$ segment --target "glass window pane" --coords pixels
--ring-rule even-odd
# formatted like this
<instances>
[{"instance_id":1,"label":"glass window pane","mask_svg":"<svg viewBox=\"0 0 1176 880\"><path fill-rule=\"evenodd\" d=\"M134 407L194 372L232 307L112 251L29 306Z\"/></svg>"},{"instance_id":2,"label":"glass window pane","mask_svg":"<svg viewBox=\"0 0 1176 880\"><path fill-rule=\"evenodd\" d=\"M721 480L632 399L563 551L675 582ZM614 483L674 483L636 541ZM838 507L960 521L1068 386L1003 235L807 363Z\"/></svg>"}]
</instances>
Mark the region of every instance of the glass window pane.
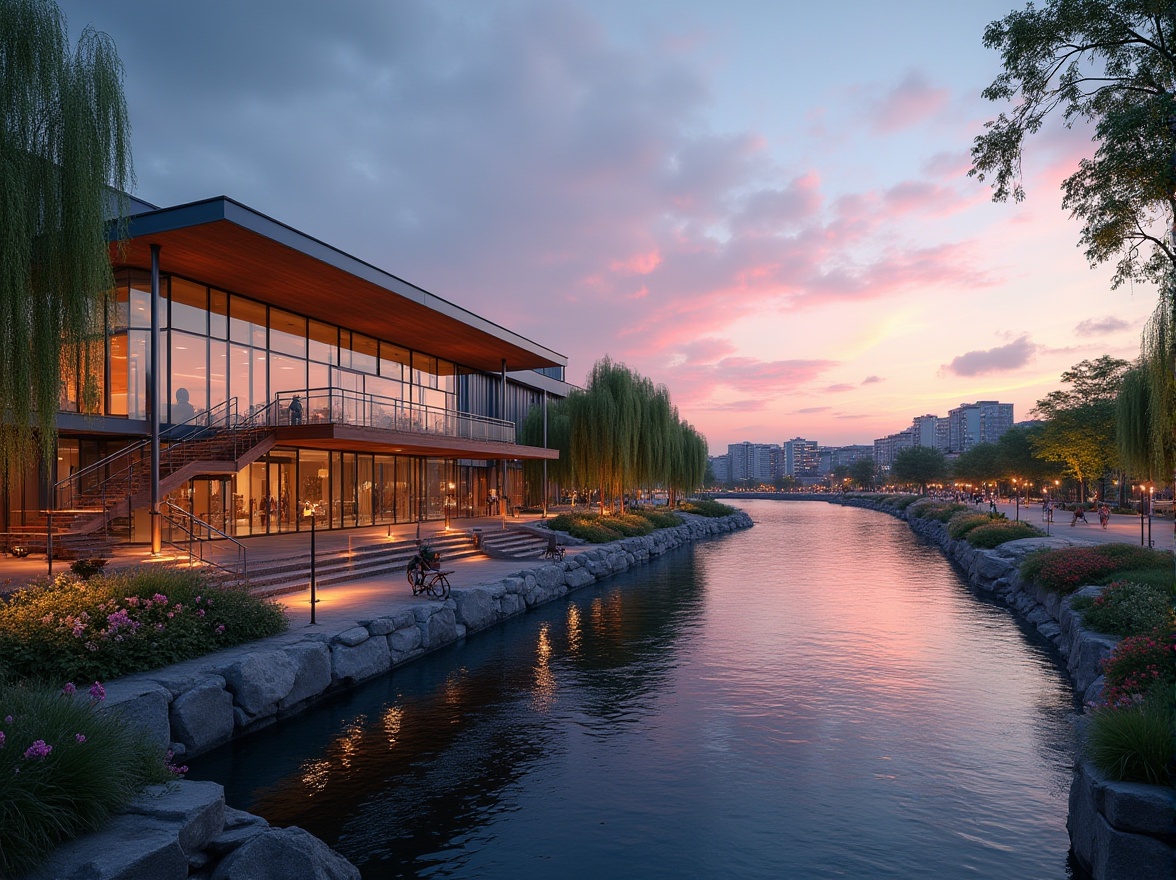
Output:
<instances>
[{"instance_id":1,"label":"glass window pane","mask_svg":"<svg viewBox=\"0 0 1176 880\"><path fill-rule=\"evenodd\" d=\"M207 351L207 340L203 337L172 330L171 335L171 385L173 397L167 410L163 411L167 423L180 424L208 408Z\"/></svg>"},{"instance_id":2,"label":"glass window pane","mask_svg":"<svg viewBox=\"0 0 1176 880\"><path fill-rule=\"evenodd\" d=\"M277 309L271 308L269 313L270 335L269 346L271 350L302 358L306 358L307 344L306 336L307 328L307 323L304 317Z\"/></svg>"},{"instance_id":3,"label":"glass window pane","mask_svg":"<svg viewBox=\"0 0 1176 880\"><path fill-rule=\"evenodd\" d=\"M151 292L150 276L143 273L136 272L130 273L129 282L129 313L126 317L130 327L150 329L151 325ZM161 278L161 288L166 289L166 281ZM165 319L165 315L161 314L161 325ZM165 304L161 303L161 313Z\"/></svg>"},{"instance_id":4,"label":"glass window pane","mask_svg":"<svg viewBox=\"0 0 1176 880\"><path fill-rule=\"evenodd\" d=\"M209 316L210 320L210 336L219 339L226 339L228 332L228 294L222 291L211 289L210 296Z\"/></svg>"},{"instance_id":5,"label":"glass window pane","mask_svg":"<svg viewBox=\"0 0 1176 880\"><path fill-rule=\"evenodd\" d=\"M237 398L239 411L244 415L249 415L265 405L267 399L266 390L266 368L267 362L265 352L241 346L230 345L230 362L229 393Z\"/></svg>"},{"instance_id":6,"label":"glass window pane","mask_svg":"<svg viewBox=\"0 0 1176 880\"><path fill-rule=\"evenodd\" d=\"M310 360L332 365L338 365L338 328L332 325L311 320L308 327L309 347L308 355Z\"/></svg>"},{"instance_id":7,"label":"glass window pane","mask_svg":"<svg viewBox=\"0 0 1176 880\"><path fill-rule=\"evenodd\" d=\"M269 389L271 399L279 393L294 391L303 391L307 388L306 377L306 361L285 355L275 353L270 355L270 382Z\"/></svg>"},{"instance_id":8,"label":"glass window pane","mask_svg":"<svg viewBox=\"0 0 1176 880\"><path fill-rule=\"evenodd\" d=\"M378 344L376 340L358 333L350 333L351 365L352 369L375 375L377 370L378 354Z\"/></svg>"},{"instance_id":9,"label":"glass window pane","mask_svg":"<svg viewBox=\"0 0 1176 880\"><path fill-rule=\"evenodd\" d=\"M170 297L171 301L171 327L203 335L207 334L208 315L207 310L208 301L207 288L184 279L172 277Z\"/></svg>"},{"instance_id":10,"label":"glass window pane","mask_svg":"<svg viewBox=\"0 0 1176 880\"><path fill-rule=\"evenodd\" d=\"M412 354L413 383L423 387L436 388L437 363L436 358L416 352Z\"/></svg>"},{"instance_id":11,"label":"glass window pane","mask_svg":"<svg viewBox=\"0 0 1176 880\"><path fill-rule=\"evenodd\" d=\"M264 304L232 295L230 299L230 337L232 341L261 348L266 348L266 310Z\"/></svg>"},{"instance_id":12,"label":"glass window pane","mask_svg":"<svg viewBox=\"0 0 1176 880\"><path fill-rule=\"evenodd\" d=\"M410 350L381 341L380 346L380 376L396 379L403 379L406 367L410 365Z\"/></svg>"},{"instance_id":13,"label":"glass window pane","mask_svg":"<svg viewBox=\"0 0 1176 880\"><path fill-rule=\"evenodd\" d=\"M215 407L228 399L227 386L227 370L228 366L227 349L227 344L221 341L212 340L210 344L209 359L209 408ZM243 414L246 408L240 408L239 412Z\"/></svg>"},{"instance_id":14,"label":"glass window pane","mask_svg":"<svg viewBox=\"0 0 1176 880\"><path fill-rule=\"evenodd\" d=\"M441 359L436 360L437 370L437 388L448 393L455 393L456 389L455 369L455 365L451 362Z\"/></svg>"}]
</instances>

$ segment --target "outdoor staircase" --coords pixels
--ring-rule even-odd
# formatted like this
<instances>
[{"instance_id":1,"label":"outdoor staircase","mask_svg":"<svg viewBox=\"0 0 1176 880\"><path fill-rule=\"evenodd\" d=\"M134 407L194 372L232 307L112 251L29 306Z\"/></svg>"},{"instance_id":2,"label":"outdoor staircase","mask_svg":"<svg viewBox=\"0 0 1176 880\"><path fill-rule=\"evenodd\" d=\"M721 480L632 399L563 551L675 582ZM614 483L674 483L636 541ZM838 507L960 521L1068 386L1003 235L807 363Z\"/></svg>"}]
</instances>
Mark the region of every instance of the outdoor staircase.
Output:
<instances>
[{"instance_id":1,"label":"outdoor staircase","mask_svg":"<svg viewBox=\"0 0 1176 880\"><path fill-rule=\"evenodd\" d=\"M516 559L520 560L541 558L548 546L548 536L527 528L517 527L509 528L502 530L482 531L480 537L482 549L488 557L500 559Z\"/></svg>"},{"instance_id":2,"label":"outdoor staircase","mask_svg":"<svg viewBox=\"0 0 1176 880\"><path fill-rule=\"evenodd\" d=\"M374 539L370 542L334 551L319 551L315 561L315 578L317 586L348 582L395 573L398 584L409 590L408 585L402 573L418 550L414 540L391 541ZM308 589L310 584L310 554L307 546L307 552L299 555L272 559L251 559L249 569L249 590L257 595L272 596ZM428 539L429 546L441 554L442 566L453 559L472 557L480 554L473 537L463 532L446 536L433 536Z\"/></svg>"}]
</instances>

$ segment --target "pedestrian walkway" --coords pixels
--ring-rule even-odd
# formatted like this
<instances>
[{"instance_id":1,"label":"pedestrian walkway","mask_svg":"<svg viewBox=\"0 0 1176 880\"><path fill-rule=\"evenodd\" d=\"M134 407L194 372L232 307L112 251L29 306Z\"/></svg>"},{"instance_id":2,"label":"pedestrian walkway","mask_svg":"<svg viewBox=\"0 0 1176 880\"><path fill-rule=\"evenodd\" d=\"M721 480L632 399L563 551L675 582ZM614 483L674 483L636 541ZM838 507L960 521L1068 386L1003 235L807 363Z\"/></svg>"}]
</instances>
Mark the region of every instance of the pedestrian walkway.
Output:
<instances>
[{"instance_id":1,"label":"pedestrian walkway","mask_svg":"<svg viewBox=\"0 0 1176 880\"><path fill-rule=\"evenodd\" d=\"M1086 523L1080 521L1072 527L1073 512L1057 509L1048 528L1051 535L1080 539L1096 543L1109 543L1116 542L1140 545L1142 524L1142 546L1148 546L1148 518L1135 515L1111 514L1108 527L1104 530L1099 523L1096 511L1086 511ZM1044 530L1048 527L1043 519L1042 504L1038 502L1017 505L1014 501L997 502L997 509L1011 520L1016 518ZM1150 528L1152 544L1155 549L1172 551L1176 545L1173 519L1152 516ZM989 508L986 502L976 508L978 512L987 512Z\"/></svg>"}]
</instances>

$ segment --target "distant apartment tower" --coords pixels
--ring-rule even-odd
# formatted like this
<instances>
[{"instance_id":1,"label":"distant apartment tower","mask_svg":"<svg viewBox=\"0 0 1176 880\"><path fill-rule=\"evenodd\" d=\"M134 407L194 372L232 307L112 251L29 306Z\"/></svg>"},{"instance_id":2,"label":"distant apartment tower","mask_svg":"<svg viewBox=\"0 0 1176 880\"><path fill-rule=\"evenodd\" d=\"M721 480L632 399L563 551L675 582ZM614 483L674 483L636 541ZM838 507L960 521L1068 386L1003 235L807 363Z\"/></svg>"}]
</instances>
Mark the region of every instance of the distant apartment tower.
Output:
<instances>
[{"instance_id":1,"label":"distant apartment tower","mask_svg":"<svg viewBox=\"0 0 1176 880\"><path fill-rule=\"evenodd\" d=\"M979 444L996 442L1001 436L1014 426L1013 405L994 401L979 401L972 404L962 404L948 413L948 451L958 454L963 453Z\"/></svg>"},{"instance_id":2,"label":"distant apartment tower","mask_svg":"<svg viewBox=\"0 0 1176 880\"><path fill-rule=\"evenodd\" d=\"M850 465L855 461L862 458L868 458L873 456L873 446L862 444L832 448L831 453L831 470L837 467Z\"/></svg>"},{"instance_id":3,"label":"distant apartment tower","mask_svg":"<svg viewBox=\"0 0 1176 880\"><path fill-rule=\"evenodd\" d=\"M721 455L719 456L711 456L708 460L714 477L716 482L723 483L730 481L730 459L729 455Z\"/></svg>"},{"instance_id":4,"label":"distant apartment tower","mask_svg":"<svg viewBox=\"0 0 1176 880\"><path fill-rule=\"evenodd\" d=\"M795 438L783 443L784 461L784 475L797 478L816 475L819 469L820 461L819 445L817 441L812 441L801 438Z\"/></svg>"},{"instance_id":5,"label":"distant apartment tower","mask_svg":"<svg viewBox=\"0 0 1176 880\"><path fill-rule=\"evenodd\" d=\"M888 472L893 464L895 458L901 451L917 446L915 430L911 428L874 441L873 452L876 468L880 472Z\"/></svg>"},{"instance_id":6,"label":"distant apartment tower","mask_svg":"<svg viewBox=\"0 0 1176 880\"><path fill-rule=\"evenodd\" d=\"M941 434L939 427L945 420L935 415L929 414L915 417L910 429L914 435L914 445L942 449L940 442ZM941 433L946 436L946 432Z\"/></svg>"},{"instance_id":7,"label":"distant apartment tower","mask_svg":"<svg viewBox=\"0 0 1176 880\"><path fill-rule=\"evenodd\" d=\"M730 475L728 479L732 481L757 480L763 482L772 482L776 475L773 469L773 463L779 459L779 446L774 444L759 444L748 442L728 445Z\"/></svg>"}]
</instances>

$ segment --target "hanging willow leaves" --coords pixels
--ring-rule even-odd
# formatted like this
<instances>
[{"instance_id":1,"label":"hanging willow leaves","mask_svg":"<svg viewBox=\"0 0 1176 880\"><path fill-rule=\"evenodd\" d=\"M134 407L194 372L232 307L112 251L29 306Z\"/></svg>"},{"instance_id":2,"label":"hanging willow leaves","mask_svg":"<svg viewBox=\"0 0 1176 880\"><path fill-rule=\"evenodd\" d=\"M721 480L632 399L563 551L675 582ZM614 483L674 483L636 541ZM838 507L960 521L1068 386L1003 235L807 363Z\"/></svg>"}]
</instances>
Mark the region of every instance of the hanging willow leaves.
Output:
<instances>
[{"instance_id":1,"label":"hanging willow leaves","mask_svg":"<svg viewBox=\"0 0 1176 880\"><path fill-rule=\"evenodd\" d=\"M110 37L87 28L71 52L61 11L49 0L0 0L0 111L3 115L0 157L0 350L9 355L0 376L0 455L10 462L27 461L34 453L38 431L43 452L52 450L62 382L62 352L77 352L100 331L101 306L113 283L107 244L108 219L126 216L126 192L133 180L122 67Z\"/></svg>"}]
</instances>

